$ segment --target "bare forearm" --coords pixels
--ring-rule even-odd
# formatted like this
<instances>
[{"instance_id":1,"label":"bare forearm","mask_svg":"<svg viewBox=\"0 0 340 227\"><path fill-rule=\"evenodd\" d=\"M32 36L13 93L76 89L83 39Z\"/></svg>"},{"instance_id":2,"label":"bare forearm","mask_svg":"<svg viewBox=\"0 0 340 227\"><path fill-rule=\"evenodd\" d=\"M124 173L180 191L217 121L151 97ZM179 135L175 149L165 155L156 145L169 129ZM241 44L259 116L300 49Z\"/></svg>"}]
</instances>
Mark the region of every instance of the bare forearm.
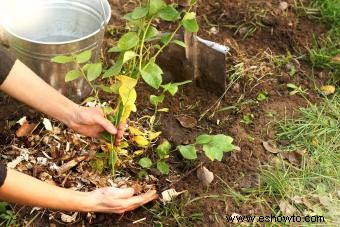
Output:
<instances>
[{"instance_id":1,"label":"bare forearm","mask_svg":"<svg viewBox=\"0 0 340 227\"><path fill-rule=\"evenodd\" d=\"M91 200L86 194L82 192L78 192L66 189L51 185L24 174L18 172L13 170L8 169L7 176L3 186L0 189L0 199L6 201L33 206L69 211L87 211L91 210Z\"/></svg>"},{"instance_id":2,"label":"bare forearm","mask_svg":"<svg viewBox=\"0 0 340 227\"><path fill-rule=\"evenodd\" d=\"M26 66L21 62L17 60L14 65L8 76L4 82L1 86L1 90L5 92L11 96L28 105L40 111L69 125L72 117L71 116L75 111L78 106L51 87Z\"/></svg>"}]
</instances>

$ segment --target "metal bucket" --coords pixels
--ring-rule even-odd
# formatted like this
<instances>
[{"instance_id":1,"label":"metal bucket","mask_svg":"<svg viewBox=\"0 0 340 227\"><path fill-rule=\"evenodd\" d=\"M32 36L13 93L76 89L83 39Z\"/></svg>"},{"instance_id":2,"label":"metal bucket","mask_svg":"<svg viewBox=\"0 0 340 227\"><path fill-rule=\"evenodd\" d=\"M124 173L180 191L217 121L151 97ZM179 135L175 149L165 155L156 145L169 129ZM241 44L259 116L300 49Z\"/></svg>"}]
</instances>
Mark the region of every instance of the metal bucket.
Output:
<instances>
[{"instance_id":1,"label":"metal bucket","mask_svg":"<svg viewBox=\"0 0 340 227\"><path fill-rule=\"evenodd\" d=\"M66 84L64 79L67 72L78 67L73 64L68 64L62 65L50 62L52 58L59 55L64 55L77 54L87 50L92 50L92 61L96 61L99 57L105 31L105 26L109 21L111 17L111 9L107 0L38 0L29 1L25 0L23 2L35 2L36 4L22 10L24 15L13 15L4 26L11 48L18 58L28 66L36 73L61 93L75 101L79 102L90 94L91 89L84 79L79 79L71 83ZM20 3L18 7L23 7ZM16 9L19 13L21 9Z\"/></svg>"}]
</instances>

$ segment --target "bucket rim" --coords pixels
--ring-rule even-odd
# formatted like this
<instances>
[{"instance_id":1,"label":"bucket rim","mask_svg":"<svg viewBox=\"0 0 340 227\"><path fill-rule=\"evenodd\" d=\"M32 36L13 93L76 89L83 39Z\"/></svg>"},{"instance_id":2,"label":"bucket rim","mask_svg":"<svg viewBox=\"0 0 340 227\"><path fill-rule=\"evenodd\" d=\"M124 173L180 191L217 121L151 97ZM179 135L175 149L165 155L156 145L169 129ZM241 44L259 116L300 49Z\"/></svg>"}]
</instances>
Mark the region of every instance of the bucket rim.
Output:
<instances>
[{"instance_id":1,"label":"bucket rim","mask_svg":"<svg viewBox=\"0 0 340 227\"><path fill-rule=\"evenodd\" d=\"M107 14L105 20L101 23L99 28L95 31L83 37L78 39L74 39L69 41L57 42L50 42L38 41L23 37L24 36L19 35L11 30L8 25L3 25L4 30L12 36L18 39L35 44L42 45L60 45L73 44L90 38L101 32L102 28L105 27L106 24L108 24L112 16L112 11L110 3L109 4L108 0L100 0L107 6L108 12L108 16Z\"/></svg>"}]
</instances>

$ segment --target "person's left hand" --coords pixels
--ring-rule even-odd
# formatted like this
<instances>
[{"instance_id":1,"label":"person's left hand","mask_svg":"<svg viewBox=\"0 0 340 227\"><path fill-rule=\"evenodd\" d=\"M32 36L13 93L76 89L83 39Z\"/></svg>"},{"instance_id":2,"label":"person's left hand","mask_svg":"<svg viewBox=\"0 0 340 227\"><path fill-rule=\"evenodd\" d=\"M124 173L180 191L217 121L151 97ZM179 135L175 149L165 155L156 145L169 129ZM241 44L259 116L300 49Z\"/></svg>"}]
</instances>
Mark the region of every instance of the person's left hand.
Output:
<instances>
[{"instance_id":1,"label":"person's left hand","mask_svg":"<svg viewBox=\"0 0 340 227\"><path fill-rule=\"evenodd\" d=\"M102 131L106 131L113 135L116 135L116 144L119 144L123 136L125 128L125 124L118 125L118 129L108 120L104 116L103 111L99 108L88 108L79 106L76 110L73 115L70 122L69 127L83 135L91 137L98 137Z\"/></svg>"}]
</instances>

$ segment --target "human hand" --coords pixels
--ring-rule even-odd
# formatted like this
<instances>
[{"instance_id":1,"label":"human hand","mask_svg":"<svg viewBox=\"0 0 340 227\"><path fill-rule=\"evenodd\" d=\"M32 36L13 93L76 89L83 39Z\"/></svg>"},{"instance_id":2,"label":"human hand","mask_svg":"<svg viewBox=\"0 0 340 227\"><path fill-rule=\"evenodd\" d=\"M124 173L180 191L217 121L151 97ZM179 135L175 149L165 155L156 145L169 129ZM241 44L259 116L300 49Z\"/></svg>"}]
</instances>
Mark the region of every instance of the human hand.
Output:
<instances>
[{"instance_id":1,"label":"human hand","mask_svg":"<svg viewBox=\"0 0 340 227\"><path fill-rule=\"evenodd\" d=\"M98 137L101 132L106 131L113 135L116 135L116 140L114 144L119 145L124 133L125 129L125 124L120 124L117 129L111 122L104 117L103 111L99 108L90 108L78 106L75 110L68 125L69 127L85 136L94 137Z\"/></svg>"},{"instance_id":2,"label":"human hand","mask_svg":"<svg viewBox=\"0 0 340 227\"><path fill-rule=\"evenodd\" d=\"M158 198L157 192L154 190L148 192L134 197L134 189L132 188L121 189L119 188L107 187L109 188L104 188L100 189L90 192L90 198L92 205L90 205L90 211L94 212L109 213L114 213L118 214L134 210L139 207L152 201Z\"/></svg>"}]
</instances>

